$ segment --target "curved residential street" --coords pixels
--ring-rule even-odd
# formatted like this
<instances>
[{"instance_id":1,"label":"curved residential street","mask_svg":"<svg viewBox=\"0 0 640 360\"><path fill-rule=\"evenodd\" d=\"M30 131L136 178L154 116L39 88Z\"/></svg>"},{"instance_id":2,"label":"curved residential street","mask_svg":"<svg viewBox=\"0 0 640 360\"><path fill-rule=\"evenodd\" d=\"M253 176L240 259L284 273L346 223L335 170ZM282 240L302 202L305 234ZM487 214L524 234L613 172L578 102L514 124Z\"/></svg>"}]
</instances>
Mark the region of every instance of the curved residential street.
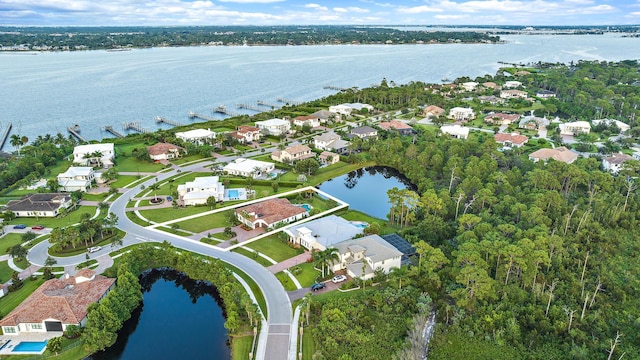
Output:
<instances>
[{"instance_id":1,"label":"curved residential street","mask_svg":"<svg viewBox=\"0 0 640 360\"><path fill-rule=\"evenodd\" d=\"M149 229L136 224L127 218L125 211L128 201L142 191L142 186L147 187L153 183L160 182L180 172L197 171L212 162L206 162L186 166L166 172L157 174L157 176L126 191L111 204L110 211L119 216L118 228L128 233L123 240L123 246L149 241L161 242L166 240L175 247L222 260L240 269L253 279L261 289L267 304L267 317L266 328L262 332L258 342L255 359L290 359L290 347L292 312L289 296L280 282L269 270L256 262L242 255L194 240L153 229ZM47 240L33 247L29 253L28 259L32 264L43 265L48 255L47 250L50 245ZM58 266L71 266L86 261L86 254L81 254L72 257L56 258ZM107 247L88 255L92 259L96 259L114 250ZM230 161L236 156L217 159L223 161Z\"/></svg>"}]
</instances>

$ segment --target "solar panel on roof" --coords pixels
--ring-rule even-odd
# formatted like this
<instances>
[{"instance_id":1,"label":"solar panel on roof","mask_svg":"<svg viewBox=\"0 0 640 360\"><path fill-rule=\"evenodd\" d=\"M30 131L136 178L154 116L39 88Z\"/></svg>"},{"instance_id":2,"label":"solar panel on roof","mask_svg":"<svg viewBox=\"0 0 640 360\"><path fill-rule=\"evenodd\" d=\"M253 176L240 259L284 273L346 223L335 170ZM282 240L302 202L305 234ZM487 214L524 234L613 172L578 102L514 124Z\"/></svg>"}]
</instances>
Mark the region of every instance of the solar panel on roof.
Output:
<instances>
[{"instance_id":1,"label":"solar panel on roof","mask_svg":"<svg viewBox=\"0 0 640 360\"><path fill-rule=\"evenodd\" d=\"M391 234L385 235L382 238L397 249L404 254L409 256L415 254L416 250L412 245L399 235L395 233Z\"/></svg>"}]
</instances>

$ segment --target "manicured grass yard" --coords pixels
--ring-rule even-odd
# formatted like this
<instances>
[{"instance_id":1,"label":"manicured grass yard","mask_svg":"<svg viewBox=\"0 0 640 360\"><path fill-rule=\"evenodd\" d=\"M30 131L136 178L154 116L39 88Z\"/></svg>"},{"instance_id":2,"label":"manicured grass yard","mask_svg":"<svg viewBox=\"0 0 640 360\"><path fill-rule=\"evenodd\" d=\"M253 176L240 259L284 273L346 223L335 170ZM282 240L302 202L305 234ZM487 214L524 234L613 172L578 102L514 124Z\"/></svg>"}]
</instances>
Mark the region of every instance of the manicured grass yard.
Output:
<instances>
[{"instance_id":1,"label":"manicured grass yard","mask_svg":"<svg viewBox=\"0 0 640 360\"><path fill-rule=\"evenodd\" d=\"M22 234L18 233L6 233L5 235L0 238L0 254L7 254L9 253L9 249L14 246L20 244L22 244L22 240L21 238Z\"/></svg>"},{"instance_id":2,"label":"manicured grass yard","mask_svg":"<svg viewBox=\"0 0 640 360\"><path fill-rule=\"evenodd\" d=\"M249 355L252 350L253 340L253 334L248 336L234 337L232 339L232 360L242 360L249 359Z\"/></svg>"},{"instance_id":3,"label":"manicured grass yard","mask_svg":"<svg viewBox=\"0 0 640 360\"><path fill-rule=\"evenodd\" d=\"M12 275L14 270L9 267L8 262L9 261L4 261L0 262L0 283L5 283L10 279Z\"/></svg>"},{"instance_id":4,"label":"manicured grass yard","mask_svg":"<svg viewBox=\"0 0 640 360\"><path fill-rule=\"evenodd\" d=\"M70 212L64 217L57 217L53 218L49 217L31 218L18 218L11 221L9 225L24 224L28 227L36 225L42 225L46 227L64 227L75 223L79 223L82 215L87 214L93 216L96 211L96 206L81 206ZM39 232L33 231L37 234Z\"/></svg>"},{"instance_id":5,"label":"manicured grass yard","mask_svg":"<svg viewBox=\"0 0 640 360\"><path fill-rule=\"evenodd\" d=\"M260 256L255 256L257 255L253 252L239 247L234 249L231 251L238 253L247 257L257 262L263 266L268 267L272 265L274 265L266 259Z\"/></svg>"},{"instance_id":6,"label":"manicured grass yard","mask_svg":"<svg viewBox=\"0 0 640 360\"><path fill-rule=\"evenodd\" d=\"M116 180L113 182L109 183L109 186L112 187L119 188L123 188L127 187L132 183L139 180L144 181L141 179L145 178L145 177L134 175L118 175Z\"/></svg>"},{"instance_id":7,"label":"manicured grass yard","mask_svg":"<svg viewBox=\"0 0 640 360\"><path fill-rule=\"evenodd\" d=\"M319 169L315 175L307 176L307 184L312 185L317 185L325 181L345 174L367 166L371 166L375 165L374 163L354 164L349 164L341 161L336 164ZM282 175L280 180L285 181L297 181L297 179L300 174L292 172L287 173Z\"/></svg>"},{"instance_id":8,"label":"manicured grass yard","mask_svg":"<svg viewBox=\"0 0 640 360\"><path fill-rule=\"evenodd\" d=\"M282 284L286 291L291 291L296 290L296 286L295 285L289 276L282 271L275 274L275 275Z\"/></svg>"},{"instance_id":9,"label":"manicured grass yard","mask_svg":"<svg viewBox=\"0 0 640 360\"><path fill-rule=\"evenodd\" d=\"M302 287L309 287L315 283L317 278L321 275L320 271L314 269L313 263L303 263L290 268L290 272L295 275Z\"/></svg>"},{"instance_id":10,"label":"manicured grass yard","mask_svg":"<svg viewBox=\"0 0 640 360\"><path fill-rule=\"evenodd\" d=\"M252 242L246 246L250 248L258 251L268 256L274 260L280 262L305 252L303 248L296 249L291 247L284 241L278 238L277 234Z\"/></svg>"},{"instance_id":11,"label":"manicured grass yard","mask_svg":"<svg viewBox=\"0 0 640 360\"><path fill-rule=\"evenodd\" d=\"M28 278L24 280L24 285L19 289L13 292L9 293L0 299L0 313L6 315L18 305L32 293L38 287L45 281L38 277L35 281Z\"/></svg>"},{"instance_id":12,"label":"manicured grass yard","mask_svg":"<svg viewBox=\"0 0 640 360\"><path fill-rule=\"evenodd\" d=\"M359 211L353 210L349 210L345 212L340 212L336 214L350 221L362 221L366 222L370 224L376 222L381 225L380 235L384 235L393 233L397 232L400 228L390 225L388 221L383 220L372 217L366 214Z\"/></svg>"},{"instance_id":13,"label":"manicured grass yard","mask_svg":"<svg viewBox=\"0 0 640 360\"><path fill-rule=\"evenodd\" d=\"M148 145L140 142L141 143L125 144L115 145L116 157L116 168L118 172L155 172L164 168L164 165L158 163L154 163L150 161L142 161L137 159L131 155L134 148L147 150L146 149Z\"/></svg>"},{"instance_id":14,"label":"manicured grass yard","mask_svg":"<svg viewBox=\"0 0 640 360\"><path fill-rule=\"evenodd\" d=\"M203 232L210 229L221 228L226 227L230 225L226 211L216 213L176 223L183 229L197 233ZM204 207L208 212L209 208Z\"/></svg>"},{"instance_id":15,"label":"manicured grass yard","mask_svg":"<svg viewBox=\"0 0 640 360\"><path fill-rule=\"evenodd\" d=\"M302 359L305 360L312 360L314 354L316 350L315 347L315 343L313 339L313 337L310 331L305 331L303 332L302 343ZM307 328L304 329L307 330Z\"/></svg>"},{"instance_id":16,"label":"manicured grass yard","mask_svg":"<svg viewBox=\"0 0 640 360\"><path fill-rule=\"evenodd\" d=\"M141 210L140 213L142 215L148 220L160 223L184 217L205 212L210 210L210 208L205 206L194 207L193 205L189 207L169 208L165 208L146 210ZM180 223L181 228L183 223Z\"/></svg>"}]
</instances>

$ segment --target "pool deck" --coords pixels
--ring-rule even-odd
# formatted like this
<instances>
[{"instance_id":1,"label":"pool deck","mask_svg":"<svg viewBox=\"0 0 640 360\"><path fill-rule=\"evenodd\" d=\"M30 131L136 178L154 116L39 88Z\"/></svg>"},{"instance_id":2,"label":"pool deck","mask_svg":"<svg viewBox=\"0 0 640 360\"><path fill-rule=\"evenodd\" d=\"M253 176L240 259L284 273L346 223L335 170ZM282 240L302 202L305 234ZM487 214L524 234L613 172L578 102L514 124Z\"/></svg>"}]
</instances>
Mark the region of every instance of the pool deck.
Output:
<instances>
[{"instance_id":1,"label":"pool deck","mask_svg":"<svg viewBox=\"0 0 640 360\"><path fill-rule=\"evenodd\" d=\"M41 333L22 333L18 335L0 335L0 343L9 340L9 343L3 347L0 351L0 355L30 355L41 354L45 349L41 352L12 352L13 348L21 342L41 342L56 337L62 336L64 334L61 332L45 332Z\"/></svg>"}]
</instances>

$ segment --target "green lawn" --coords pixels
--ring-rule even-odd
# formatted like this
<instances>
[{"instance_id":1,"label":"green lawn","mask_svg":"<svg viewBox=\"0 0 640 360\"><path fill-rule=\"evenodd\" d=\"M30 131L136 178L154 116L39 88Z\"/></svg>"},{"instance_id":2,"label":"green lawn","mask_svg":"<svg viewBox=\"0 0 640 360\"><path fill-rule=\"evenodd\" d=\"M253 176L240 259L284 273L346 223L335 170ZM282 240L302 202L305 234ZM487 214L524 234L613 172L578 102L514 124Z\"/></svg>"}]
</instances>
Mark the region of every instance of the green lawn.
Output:
<instances>
[{"instance_id":1,"label":"green lawn","mask_svg":"<svg viewBox=\"0 0 640 360\"><path fill-rule=\"evenodd\" d=\"M373 162L360 164L349 164L341 161L333 165L319 169L315 175L307 176L307 185L317 185L325 181L348 173L364 167L376 165ZM293 172L289 172L281 176L281 181L297 181L299 174Z\"/></svg>"},{"instance_id":2,"label":"green lawn","mask_svg":"<svg viewBox=\"0 0 640 360\"><path fill-rule=\"evenodd\" d=\"M141 226L148 226L152 224L148 222L143 220L137 216L135 212L131 211L127 211L126 214L127 218L134 222L135 223Z\"/></svg>"},{"instance_id":3,"label":"green lawn","mask_svg":"<svg viewBox=\"0 0 640 360\"><path fill-rule=\"evenodd\" d=\"M215 233L210 233L211 237L222 240L229 240L234 236L225 233L223 232L219 232Z\"/></svg>"},{"instance_id":4,"label":"green lawn","mask_svg":"<svg viewBox=\"0 0 640 360\"><path fill-rule=\"evenodd\" d=\"M232 340L232 360L244 360L249 359L249 355L252 351L253 339L253 335L247 335L249 336L233 337Z\"/></svg>"},{"instance_id":5,"label":"green lawn","mask_svg":"<svg viewBox=\"0 0 640 360\"><path fill-rule=\"evenodd\" d=\"M6 295L0 299L0 314L6 315L18 305L32 293L38 287L45 281L40 278L33 280L28 278L24 280L24 285L19 289L13 292L10 292Z\"/></svg>"},{"instance_id":6,"label":"green lawn","mask_svg":"<svg viewBox=\"0 0 640 360\"><path fill-rule=\"evenodd\" d=\"M270 267L268 266L274 265L266 259L258 255L258 256L253 252L239 247L232 250L232 251L243 255L255 261L265 267Z\"/></svg>"},{"instance_id":7,"label":"green lawn","mask_svg":"<svg viewBox=\"0 0 640 360\"><path fill-rule=\"evenodd\" d=\"M302 263L290 269L290 270L296 277L300 283L302 287L309 287L316 282L316 279L321 275L320 271L314 269L313 263Z\"/></svg>"},{"instance_id":8,"label":"green lawn","mask_svg":"<svg viewBox=\"0 0 640 360\"><path fill-rule=\"evenodd\" d=\"M250 248L258 251L268 256L274 260L280 262L300 254L304 252L304 249L300 248L296 249L290 246L284 241L279 239L277 234L252 242L246 246Z\"/></svg>"},{"instance_id":9,"label":"green lawn","mask_svg":"<svg viewBox=\"0 0 640 360\"><path fill-rule=\"evenodd\" d=\"M29 218L18 218L13 220L8 224L12 225L19 224L24 224L30 227L36 225L42 225L46 227L64 227L75 223L79 223L83 214L88 214L92 216L96 213L96 206L81 206L70 212L64 217L57 217L53 218L49 217Z\"/></svg>"},{"instance_id":10,"label":"green lawn","mask_svg":"<svg viewBox=\"0 0 640 360\"><path fill-rule=\"evenodd\" d=\"M209 157L204 157L203 155L199 154L189 154L187 155L182 157L178 159L175 159L171 160L171 162L178 165L199 161L203 161L208 159L212 159Z\"/></svg>"},{"instance_id":11,"label":"green lawn","mask_svg":"<svg viewBox=\"0 0 640 360\"><path fill-rule=\"evenodd\" d=\"M109 184L110 187L120 188L124 188L126 187L133 182L143 178L140 175L140 177L136 175L118 175L116 180L114 182L110 183Z\"/></svg>"},{"instance_id":12,"label":"green lawn","mask_svg":"<svg viewBox=\"0 0 640 360\"><path fill-rule=\"evenodd\" d=\"M8 262L9 261L4 261L0 262L0 283L5 283L10 279L12 275L14 270L9 267Z\"/></svg>"},{"instance_id":13,"label":"green lawn","mask_svg":"<svg viewBox=\"0 0 640 360\"><path fill-rule=\"evenodd\" d=\"M207 230L226 227L230 225L228 217L224 211L216 213L176 223L183 229L197 233L203 232Z\"/></svg>"},{"instance_id":14,"label":"green lawn","mask_svg":"<svg viewBox=\"0 0 640 360\"><path fill-rule=\"evenodd\" d=\"M275 274L275 275L282 284L286 291L292 291L297 289L297 288L289 276L282 271Z\"/></svg>"},{"instance_id":15,"label":"green lawn","mask_svg":"<svg viewBox=\"0 0 640 360\"><path fill-rule=\"evenodd\" d=\"M188 207L170 208L165 208L145 210L141 210L140 213L143 216L148 220L160 223L188 216L202 213L210 210L210 208L205 206L192 206Z\"/></svg>"},{"instance_id":16,"label":"green lawn","mask_svg":"<svg viewBox=\"0 0 640 360\"><path fill-rule=\"evenodd\" d=\"M305 360L311 360L315 358L313 356L316 350L315 348L315 344L311 331L305 331L303 332L302 341L302 359ZM307 328L304 329L307 330Z\"/></svg>"},{"instance_id":17,"label":"green lawn","mask_svg":"<svg viewBox=\"0 0 640 360\"><path fill-rule=\"evenodd\" d=\"M2 237L0 239L0 254L7 254L9 253L9 249L16 245L21 244L22 244L22 237L21 239L22 234L18 233L7 233Z\"/></svg>"},{"instance_id":18,"label":"green lawn","mask_svg":"<svg viewBox=\"0 0 640 360\"><path fill-rule=\"evenodd\" d=\"M381 225L380 235L384 235L393 233L397 232L400 228L390 225L388 221L372 217L366 214L359 211L353 210L346 210L335 214L340 216L350 221L362 221L366 222L370 224L376 222Z\"/></svg>"},{"instance_id":19,"label":"green lawn","mask_svg":"<svg viewBox=\"0 0 640 360\"><path fill-rule=\"evenodd\" d=\"M29 266L29 262L25 259L27 258L14 258L13 263L14 261L14 265L15 265L21 269L25 269Z\"/></svg>"},{"instance_id":20,"label":"green lawn","mask_svg":"<svg viewBox=\"0 0 640 360\"><path fill-rule=\"evenodd\" d=\"M92 201L104 201L107 196L109 196L109 194L105 192L106 193L94 194L82 193L82 198L83 200Z\"/></svg>"}]
</instances>

